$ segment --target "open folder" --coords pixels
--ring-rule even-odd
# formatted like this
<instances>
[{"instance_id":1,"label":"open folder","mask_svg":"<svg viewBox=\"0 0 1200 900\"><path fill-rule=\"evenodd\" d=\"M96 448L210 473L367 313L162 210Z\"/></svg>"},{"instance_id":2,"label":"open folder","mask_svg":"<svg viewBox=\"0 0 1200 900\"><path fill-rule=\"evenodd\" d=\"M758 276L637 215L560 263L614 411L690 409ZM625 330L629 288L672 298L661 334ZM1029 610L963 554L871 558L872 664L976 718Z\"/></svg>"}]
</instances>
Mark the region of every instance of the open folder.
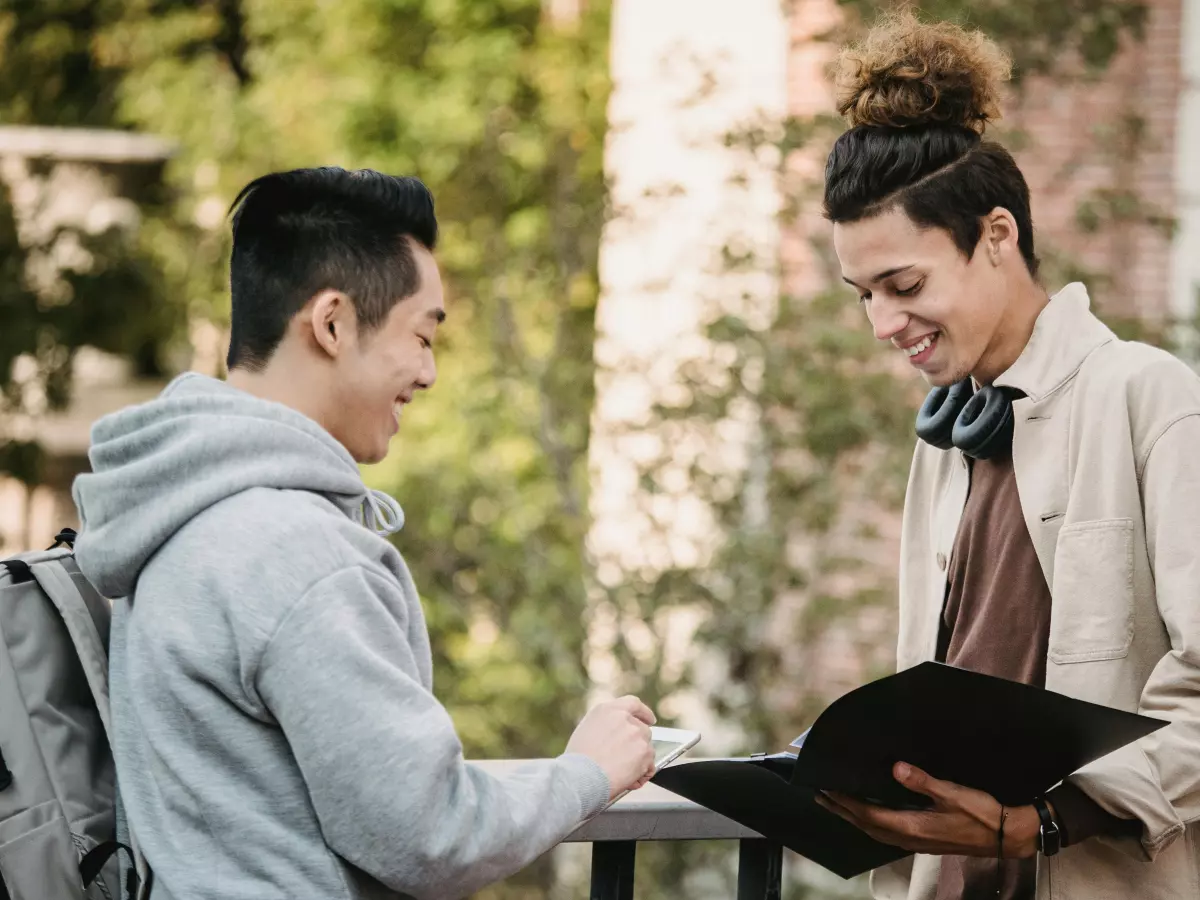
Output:
<instances>
[{"instance_id":1,"label":"open folder","mask_svg":"<svg viewBox=\"0 0 1200 900\"><path fill-rule=\"evenodd\" d=\"M855 689L830 705L789 752L738 759L683 761L657 772L653 782L762 834L846 879L909 855L909 851L879 843L814 802L817 790L834 790L892 808L925 809L932 801L903 787L893 779L892 768L897 761L909 762L937 778L985 791L1007 806L1025 805L1085 765L1163 727L1167 722L1074 699L1054 692L929 661Z\"/></svg>"}]
</instances>

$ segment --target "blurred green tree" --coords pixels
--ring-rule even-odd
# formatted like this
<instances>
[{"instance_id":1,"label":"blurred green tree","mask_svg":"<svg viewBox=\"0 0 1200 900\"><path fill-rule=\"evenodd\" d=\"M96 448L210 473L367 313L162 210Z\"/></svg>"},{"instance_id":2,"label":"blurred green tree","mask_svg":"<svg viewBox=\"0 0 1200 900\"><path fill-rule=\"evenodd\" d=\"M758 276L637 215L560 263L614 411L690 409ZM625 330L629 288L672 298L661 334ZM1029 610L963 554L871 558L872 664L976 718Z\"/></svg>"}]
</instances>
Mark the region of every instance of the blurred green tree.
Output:
<instances>
[{"instance_id":1,"label":"blurred green tree","mask_svg":"<svg viewBox=\"0 0 1200 900\"><path fill-rule=\"evenodd\" d=\"M154 374L160 365L160 350L181 323L170 307L161 304L162 281L137 240L115 223L96 232L66 224L34 227L15 210L7 181L0 184L0 322L0 472L32 485L39 480L42 456L30 425L29 416L62 408L68 400L72 360L79 347L88 345L132 358L139 374ZM105 69L93 56L92 41L116 3L85 0L6 0L0 4L0 124L16 125L112 127L119 74ZM47 176L49 164L34 160L30 170L21 174L27 187ZM141 199L151 207L166 200L152 192ZM33 266L40 266L41 279L31 278ZM45 278L47 262L55 273Z\"/></svg>"}]
</instances>

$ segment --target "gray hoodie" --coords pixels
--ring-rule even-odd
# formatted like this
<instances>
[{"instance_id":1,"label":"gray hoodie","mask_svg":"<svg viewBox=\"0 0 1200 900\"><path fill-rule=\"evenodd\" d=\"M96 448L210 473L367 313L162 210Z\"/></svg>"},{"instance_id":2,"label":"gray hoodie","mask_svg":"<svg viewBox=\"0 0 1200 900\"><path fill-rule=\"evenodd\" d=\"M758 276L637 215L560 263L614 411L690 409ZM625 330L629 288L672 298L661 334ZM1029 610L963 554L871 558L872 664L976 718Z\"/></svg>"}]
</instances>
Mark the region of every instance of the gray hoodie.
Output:
<instances>
[{"instance_id":1,"label":"gray hoodie","mask_svg":"<svg viewBox=\"0 0 1200 900\"><path fill-rule=\"evenodd\" d=\"M393 500L365 488L354 460L332 436L300 413L193 373L175 380L158 399L100 420L93 429L92 473L79 477L73 490L83 524L77 547L78 565L104 595L115 598L110 670L116 764L126 814L155 874L154 900L266 900L270 898L459 898L522 868L607 804L610 783L596 762L576 754L530 763L504 780L466 764L450 717L431 692L431 652L419 597L401 555L381 534L399 529L403 518Z\"/></svg>"}]
</instances>

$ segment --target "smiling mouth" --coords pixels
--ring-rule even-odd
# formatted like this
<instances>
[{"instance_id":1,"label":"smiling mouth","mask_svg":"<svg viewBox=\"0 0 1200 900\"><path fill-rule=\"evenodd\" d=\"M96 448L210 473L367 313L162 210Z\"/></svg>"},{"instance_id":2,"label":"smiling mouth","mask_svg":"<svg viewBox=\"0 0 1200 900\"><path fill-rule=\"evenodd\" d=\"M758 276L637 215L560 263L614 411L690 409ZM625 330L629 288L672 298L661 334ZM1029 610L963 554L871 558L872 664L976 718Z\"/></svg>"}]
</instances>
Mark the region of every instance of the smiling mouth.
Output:
<instances>
[{"instance_id":1,"label":"smiling mouth","mask_svg":"<svg viewBox=\"0 0 1200 900\"><path fill-rule=\"evenodd\" d=\"M403 410L409 401L408 401L403 398L397 398L393 404L393 417L397 425L402 415Z\"/></svg>"},{"instance_id":2,"label":"smiling mouth","mask_svg":"<svg viewBox=\"0 0 1200 900\"><path fill-rule=\"evenodd\" d=\"M928 360L936 346L941 332L935 332L927 335L911 346L900 348L912 364L918 365Z\"/></svg>"}]
</instances>

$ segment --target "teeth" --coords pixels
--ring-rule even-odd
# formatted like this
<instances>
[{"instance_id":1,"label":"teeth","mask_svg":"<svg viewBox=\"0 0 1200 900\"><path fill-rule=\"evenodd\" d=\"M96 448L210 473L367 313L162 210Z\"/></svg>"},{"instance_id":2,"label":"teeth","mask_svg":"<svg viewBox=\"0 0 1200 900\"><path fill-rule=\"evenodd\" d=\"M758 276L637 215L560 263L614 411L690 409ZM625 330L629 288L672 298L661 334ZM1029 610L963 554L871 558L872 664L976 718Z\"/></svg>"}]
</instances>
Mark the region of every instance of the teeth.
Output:
<instances>
[{"instance_id":1,"label":"teeth","mask_svg":"<svg viewBox=\"0 0 1200 900\"><path fill-rule=\"evenodd\" d=\"M909 357L913 357L917 355L930 347L937 334L927 336L915 345L904 349L904 351Z\"/></svg>"}]
</instances>

